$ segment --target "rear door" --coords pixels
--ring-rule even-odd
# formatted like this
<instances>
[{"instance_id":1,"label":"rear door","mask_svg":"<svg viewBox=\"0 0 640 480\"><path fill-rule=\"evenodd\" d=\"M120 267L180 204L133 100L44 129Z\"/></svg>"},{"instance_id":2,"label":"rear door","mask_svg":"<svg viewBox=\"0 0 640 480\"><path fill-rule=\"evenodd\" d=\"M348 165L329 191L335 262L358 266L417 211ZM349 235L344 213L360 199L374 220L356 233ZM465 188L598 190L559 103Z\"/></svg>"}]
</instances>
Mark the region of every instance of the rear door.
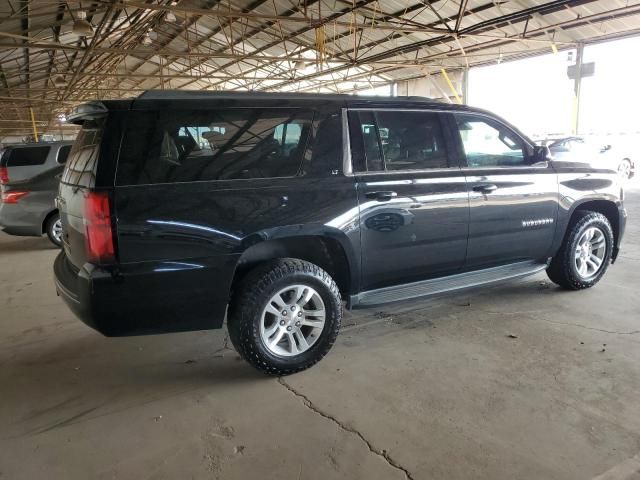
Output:
<instances>
[{"instance_id":1,"label":"rear door","mask_svg":"<svg viewBox=\"0 0 640 480\"><path fill-rule=\"evenodd\" d=\"M30 145L26 146L9 147L4 153L0 161L0 166L7 168L8 177L10 182L25 180L33 177L42 172L47 168L45 164L51 148L51 145Z\"/></svg>"},{"instance_id":2,"label":"rear door","mask_svg":"<svg viewBox=\"0 0 640 480\"><path fill-rule=\"evenodd\" d=\"M533 146L502 122L484 114L454 114L460 152L466 164L464 170L469 190L470 213L469 238L465 268L471 269L525 260L545 260L549 254L555 231L558 208L558 183L556 173L548 162L534 163Z\"/></svg>"},{"instance_id":3,"label":"rear door","mask_svg":"<svg viewBox=\"0 0 640 480\"><path fill-rule=\"evenodd\" d=\"M85 120L67 159L66 166L60 182L59 192L56 201L59 210L63 231L63 247L68 259L79 270L86 263L85 238L85 230L83 219L84 197L87 191L95 187L96 174L101 143L106 116Z\"/></svg>"},{"instance_id":4,"label":"rear door","mask_svg":"<svg viewBox=\"0 0 640 480\"><path fill-rule=\"evenodd\" d=\"M351 109L349 115L350 147L359 205L362 254L362 289L367 290L455 273L463 266L467 243L469 208L465 176L451 155L450 140L440 113L435 111L380 109Z\"/></svg>"}]
</instances>

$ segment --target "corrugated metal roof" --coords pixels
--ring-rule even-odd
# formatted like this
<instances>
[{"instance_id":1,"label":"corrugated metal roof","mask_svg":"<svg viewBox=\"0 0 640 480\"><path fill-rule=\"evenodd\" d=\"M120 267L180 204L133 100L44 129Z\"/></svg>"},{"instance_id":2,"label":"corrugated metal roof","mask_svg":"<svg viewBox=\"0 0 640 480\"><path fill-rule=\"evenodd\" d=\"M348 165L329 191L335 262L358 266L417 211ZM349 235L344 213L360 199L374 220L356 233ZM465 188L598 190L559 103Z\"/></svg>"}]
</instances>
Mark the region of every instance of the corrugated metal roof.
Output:
<instances>
[{"instance_id":1,"label":"corrugated metal roof","mask_svg":"<svg viewBox=\"0 0 640 480\"><path fill-rule=\"evenodd\" d=\"M121 98L151 88L221 90L289 91L338 93L364 90L446 69L449 73L473 66L561 49L572 48L578 43L640 33L640 0L574 1L559 0L542 3L526 0L439 0L408 2L393 0L334 0L330 1L256 0L117 0L7 0L0 7L0 133L30 131L28 106L32 106L40 128L58 128L54 115L90 98ZM81 38L74 32L84 12L95 33Z\"/></svg>"}]
</instances>

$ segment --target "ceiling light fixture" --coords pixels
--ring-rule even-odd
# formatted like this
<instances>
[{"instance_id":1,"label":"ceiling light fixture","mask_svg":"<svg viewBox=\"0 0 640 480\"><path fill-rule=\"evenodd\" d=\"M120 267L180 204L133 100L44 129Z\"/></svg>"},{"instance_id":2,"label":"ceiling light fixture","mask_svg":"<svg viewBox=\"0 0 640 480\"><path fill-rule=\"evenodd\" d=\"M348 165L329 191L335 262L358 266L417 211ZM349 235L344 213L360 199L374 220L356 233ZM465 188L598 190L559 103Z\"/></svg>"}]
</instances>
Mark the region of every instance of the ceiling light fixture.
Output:
<instances>
[{"instance_id":1,"label":"ceiling light fixture","mask_svg":"<svg viewBox=\"0 0 640 480\"><path fill-rule=\"evenodd\" d=\"M53 82L55 86L62 87L67 85L67 82L64 76L62 75L58 75L54 77Z\"/></svg>"},{"instance_id":2,"label":"ceiling light fixture","mask_svg":"<svg viewBox=\"0 0 640 480\"><path fill-rule=\"evenodd\" d=\"M143 37L141 42L142 44L143 45L148 46L152 44L153 42L153 41L149 33L147 31Z\"/></svg>"},{"instance_id":3,"label":"ceiling light fixture","mask_svg":"<svg viewBox=\"0 0 640 480\"><path fill-rule=\"evenodd\" d=\"M168 23L175 23L177 19L175 14L171 11L168 11L164 17L164 20Z\"/></svg>"},{"instance_id":4,"label":"ceiling light fixture","mask_svg":"<svg viewBox=\"0 0 640 480\"><path fill-rule=\"evenodd\" d=\"M73 24L72 32L76 35L81 37L92 36L94 32L93 27L90 22L86 18L86 12L82 10L77 12L76 17Z\"/></svg>"}]
</instances>

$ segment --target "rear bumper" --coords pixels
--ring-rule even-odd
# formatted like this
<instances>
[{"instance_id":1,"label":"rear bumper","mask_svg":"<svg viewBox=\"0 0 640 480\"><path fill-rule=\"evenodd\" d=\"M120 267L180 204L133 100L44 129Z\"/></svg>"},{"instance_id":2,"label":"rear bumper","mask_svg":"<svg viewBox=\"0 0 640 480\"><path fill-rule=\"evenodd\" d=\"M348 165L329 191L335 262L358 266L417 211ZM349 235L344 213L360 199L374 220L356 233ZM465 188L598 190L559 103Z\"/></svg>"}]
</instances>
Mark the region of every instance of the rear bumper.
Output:
<instances>
[{"instance_id":1,"label":"rear bumper","mask_svg":"<svg viewBox=\"0 0 640 480\"><path fill-rule=\"evenodd\" d=\"M24 236L40 236L43 234L42 229L42 224L40 216L36 216L31 212L26 210L18 204L4 204L0 203L0 229L9 235Z\"/></svg>"},{"instance_id":2,"label":"rear bumper","mask_svg":"<svg viewBox=\"0 0 640 480\"><path fill-rule=\"evenodd\" d=\"M89 326L106 336L123 336L212 329L222 327L229 298L230 284L224 281L232 278L236 257L225 256L201 262L190 259L188 263L176 262L147 262L129 265L121 265L117 270L100 268L86 263L79 271L70 265L65 253L61 252L56 258L54 264L55 285L58 294L77 317Z\"/></svg>"}]
</instances>

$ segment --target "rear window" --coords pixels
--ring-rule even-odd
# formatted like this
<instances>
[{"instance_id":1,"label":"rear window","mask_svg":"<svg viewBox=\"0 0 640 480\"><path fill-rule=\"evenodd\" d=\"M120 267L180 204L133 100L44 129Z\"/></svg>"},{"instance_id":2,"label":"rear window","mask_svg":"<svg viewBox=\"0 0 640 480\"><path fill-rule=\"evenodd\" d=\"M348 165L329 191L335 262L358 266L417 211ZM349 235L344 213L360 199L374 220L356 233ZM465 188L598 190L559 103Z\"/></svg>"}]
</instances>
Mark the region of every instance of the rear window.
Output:
<instances>
[{"instance_id":1,"label":"rear window","mask_svg":"<svg viewBox=\"0 0 640 480\"><path fill-rule=\"evenodd\" d=\"M61 180L64 183L85 188L89 188L95 186L95 176L104 124L106 117L83 121L82 128L77 137L68 155L66 167Z\"/></svg>"},{"instance_id":2,"label":"rear window","mask_svg":"<svg viewBox=\"0 0 640 480\"><path fill-rule=\"evenodd\" d=\"M50 149L50 146L29 146L31 147L8 148L2 156L2 166L11 167L36 166L44 164Z\"/></svg>"},{"instance_id":3,"label":"rear window","mask_svg":"<svg viewBox=\"0 0 640 480\"><path fill-rule=\"evenodd\" d=\"M230 109L228 110L202 111L131 112L127 124L118 164L117 183L123 185L186 182L195 181L291 177L299 173L304 152L311 128L312 112L298 109Z\"/></svg>"},{"instance_id":4,"label":"rear window","mask_svg":"<svg viewBox=\"0 0 640 480\"><path fill-rule=\"evenodd\" d=\"M71 149L71 145L66 145L61 147L58 151L57 162L57 163L62 165L66 163L69 154Z\"/></svg>"}]
</instances>

